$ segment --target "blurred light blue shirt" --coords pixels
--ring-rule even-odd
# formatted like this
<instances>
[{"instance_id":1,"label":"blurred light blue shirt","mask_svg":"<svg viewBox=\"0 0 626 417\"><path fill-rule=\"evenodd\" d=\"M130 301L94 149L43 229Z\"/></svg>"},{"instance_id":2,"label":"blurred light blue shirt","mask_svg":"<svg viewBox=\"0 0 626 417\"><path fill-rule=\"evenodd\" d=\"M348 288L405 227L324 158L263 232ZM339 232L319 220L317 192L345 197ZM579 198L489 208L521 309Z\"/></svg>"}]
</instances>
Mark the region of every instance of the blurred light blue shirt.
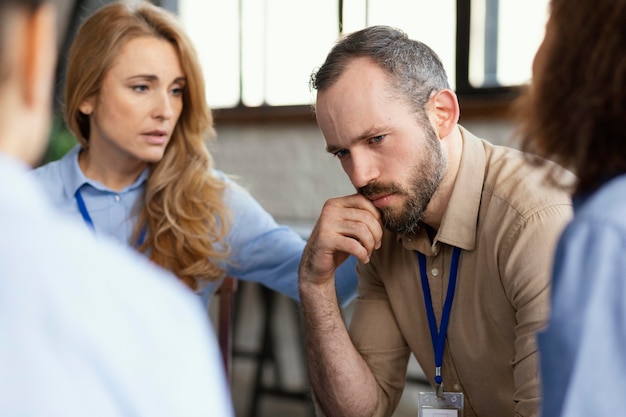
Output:
<instances>
[{"instance_id":1,"label":"blurred light blue shirt","mask_svg":"<svg viewBox=\"0 0 626 417\"><path fill-rule=\"evenodd\" d=\"M223 266L227 274L241 280L258 282L295 300L299 300L297 271L305 243L304 239L289 227L277 224L273 217L245 190L220 171L213 172L228 184L225 200L233 215L233 224L226 239L232 255ZM134 245L131 239L136 219L136 205L141 203L141 198L149 170L144 171L134 183L119 192L110 190L102 184L86 177L78 165L78 155L81 149L78 144L60 160L47 164L35 170L35 177L43 185L55 206L83 222L75 197L76 190L80 190L95 227L97 233L111 236L126 245ZM356 258L351 256L336 272L336 283L339 300L344 306L357 296ZM202 298L208 303L218 283L211 283L200 290Z\"/></svg>"},{"instance_id":2,"label":"blurred light blue shirt","mask_svg":"<svg viewBox=\"0 0 626 417\"><path fill-rule=\"evenodd\" d=\"M139 416L233 416L232 404L217 342L201 302L173 276L150 263L146 258L127 250L105 237L96 238L88 229L56 213L22 164L0 154L0 416L92 417Z\"/></svg>"},{"instance_id":3,"label":"blurred light blue shirt","mask_svg":"<svg viewBox=\"0 0 626 417\"><path fill-rule=\"evenodd\" d=\"M626 392L626 176L620 176L609 182L596 192L588 196L574 200L574 218L562 234L556 253L553 275L552 310L547 329L538 336L541 365L543 397L542 415L548 417L595 417L624 415L624 396Z\"/></svg>"}]
</instances>

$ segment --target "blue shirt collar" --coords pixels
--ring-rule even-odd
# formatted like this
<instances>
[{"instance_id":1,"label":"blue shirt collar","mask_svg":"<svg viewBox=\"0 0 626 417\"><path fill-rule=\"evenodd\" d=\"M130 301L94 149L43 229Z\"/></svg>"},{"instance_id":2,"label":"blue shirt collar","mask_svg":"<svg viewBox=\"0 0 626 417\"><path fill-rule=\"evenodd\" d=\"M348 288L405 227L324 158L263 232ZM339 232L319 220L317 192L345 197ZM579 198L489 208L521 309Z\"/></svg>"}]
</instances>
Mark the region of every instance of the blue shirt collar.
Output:
<instances>
[{"instance_id":1,"label":"blue shirt collar","mask_svg":"<svg viewBox=\"0 0 626 417\"><path fill-rule=\"evenodd\" d=\"M148 166L131 185L118 192L110 189L98 181L87 178L79 166L78 157L82 147L78 144L68 152L61 160L61 171L64 179L63 183L65 192L68 198L72 198L78 189L87 184L99 190L119 194L141 187L148 178L151 169Z\"/></svg>"}]
</instances>

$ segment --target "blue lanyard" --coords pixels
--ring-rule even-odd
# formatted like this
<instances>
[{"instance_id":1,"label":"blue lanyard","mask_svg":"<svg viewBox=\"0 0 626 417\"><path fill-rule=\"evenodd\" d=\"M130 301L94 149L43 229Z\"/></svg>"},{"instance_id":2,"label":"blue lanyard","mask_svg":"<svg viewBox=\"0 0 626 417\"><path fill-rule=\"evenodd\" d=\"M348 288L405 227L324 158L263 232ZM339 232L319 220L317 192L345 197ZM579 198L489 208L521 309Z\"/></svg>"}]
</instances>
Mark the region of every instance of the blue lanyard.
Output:
<instances>
[{"instance_id":1,"label":"blue lanyard","mask_svg":"<svg viewBox=\"0 0 626 417\"><path fill-rule=\"evenodd\" d=\"M92 219L88 211L80 190L81 189L76 189L75 196L79 210L84 221L95 233L95 227ZM136 243L135 248L141 246L145 240L146 232L145 226L141 231Z\"/></svg>"},{"instance_id":2,"label":"blue lanyard","mask_svg":"<svg viewBox=\"0 0 626 417\"><path fill-rule=\"evenodd\" d=\"M443 308L439 332L438 331L432 303L431 295L426 270L426 257L421 253L417 252L420 269L421 279L430 331L434 350L436 371L435 374L435 381L438 391L442 384L441 370L447 330L453 300L455 291L459 260L461 249L454 246L452 257L450 275L446 297Z\"/></svg>"}]
</instances>

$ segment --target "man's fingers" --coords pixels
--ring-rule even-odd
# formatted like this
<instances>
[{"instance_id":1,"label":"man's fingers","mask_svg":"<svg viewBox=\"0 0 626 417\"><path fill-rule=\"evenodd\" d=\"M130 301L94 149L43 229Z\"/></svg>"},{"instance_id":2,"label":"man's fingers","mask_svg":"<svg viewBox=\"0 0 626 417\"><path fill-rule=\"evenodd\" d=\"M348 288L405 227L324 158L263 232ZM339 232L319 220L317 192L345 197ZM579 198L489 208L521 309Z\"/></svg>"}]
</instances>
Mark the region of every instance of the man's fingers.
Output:
<instances>
[{"instance_id":1,"label":"man's fingers","mask_svg":"<svg viewBox=\"0 0 626 417\"><path fill-rule=\"evenodd\" d=\"M300 270L302 279L312 282L324 283L331 280L337 267L350 255L355 256L360 262L368 263L373 251L380 247L380 242L382 238L382 223L380 213L372 203L363 196L356 194L350 196L334 198L327 201L309 238L304 252Z\"/></svg>"},{"instance_id":2,"label":"man's fingers","mask_svg":"<svg viewBox=\"0 0 626 417\"><path fill-rule=\"evenodd\" d=\"M359 195L345 197L330 200L325 204L320 217L320 221L324 230L328 230L343 236L355 239L365 247L369 254L380 246L380 241L382 238L382 223L381 216L379 212L370 201Z\"/></svg>"},{"instance_id":3,"label":"man's fingers","mask_svg":"<svg viewBox=\"0 0 626 417\"><path fill-rule=\"evenodd\" d=\"M363 247L367 253L368 258L375 249L376 249L381 237L377 230L381 228L377 222L368 220L359 221L349 220L345 220L336 226L336 231L338 235L345 240L344 244L353 249L352 241L355 241Z\"/></svg>"}]
</instances>

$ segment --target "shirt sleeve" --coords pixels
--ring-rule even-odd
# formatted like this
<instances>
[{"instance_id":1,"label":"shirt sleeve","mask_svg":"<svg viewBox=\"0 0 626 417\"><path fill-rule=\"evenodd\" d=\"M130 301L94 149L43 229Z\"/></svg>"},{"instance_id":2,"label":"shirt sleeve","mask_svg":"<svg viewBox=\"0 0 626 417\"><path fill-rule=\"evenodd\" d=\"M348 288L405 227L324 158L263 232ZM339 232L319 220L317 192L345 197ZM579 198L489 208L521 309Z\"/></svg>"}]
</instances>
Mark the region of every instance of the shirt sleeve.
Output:
<instances>
[{"instance_id":1,"label":"shirt sleeve","mask_svg":"<svg viewBox=\"0 0 626 417\"><path fill-rule=\"evenodd\" d=\"M536 333L544 327L548 315L550 298L550 273L557 241L566 223L571 217L571 207L567 205L556 205L540 209L526 217L521 218L520 223L511 229L508 244L503 244L498 256L501 267L500 274L505 291L515 312L514 345L514 355L512 359L514 386L515 415L524 416L534 416L538 414L540 396L538 372L539 364L536 339Z\"/></svg>"},{"instance_id":2,"label":"shirt sleeve","mask_svg":"<svg viewBox=\"0 0 626 417\"><path fill-rule=\"evenodd\" d=\"M544 398L541 415L579 417L593 415L623 415L623 396L626 391L626 357L623 352L626 341L626 283L624 272L626 268L626 230L622 227L599 220L591 222L574 222L565 232L559 244L555 261L551 319L547 330L538 337L541 356L541 370Z\"/></svg>"},{"instance_id":3,"label":"shirt sleeve","mask_svg":"<svg viewBox=\"0 0 626 417\"><path fill-rule=\"evenodd\" d=\"M371 261L368 265L359 264L357 269L361 278L359 285L359 296L354 303L354 310L349 326L349 332L353 343L365 360L377 381L379 387L378 394L378 406L373 417L390 416L400 400L404 388L408 363L410 355L410 349L397 323L383 283L377 276Z\"/></svg>"},{"instance_id":4,"label":"shirt sleeve","mask_svg":"<svg viewBox=\"0 0 626 417\"><path fill-rule=\"evenodd\" d=\"M228 274L242 280L258 282L299 302L298 279L298 267L306 241L292 229L286 226L277 224L274 218L245 190L231 180L227 180L229 187L227 188L226 201L232 212L233 223L227 239L231 255L226 270ZM336 272L337 293L341 304L345 305L356 297L357 278L355 269L356 261L355 257L350 257Z\"/></svg>"}]
</instances>

